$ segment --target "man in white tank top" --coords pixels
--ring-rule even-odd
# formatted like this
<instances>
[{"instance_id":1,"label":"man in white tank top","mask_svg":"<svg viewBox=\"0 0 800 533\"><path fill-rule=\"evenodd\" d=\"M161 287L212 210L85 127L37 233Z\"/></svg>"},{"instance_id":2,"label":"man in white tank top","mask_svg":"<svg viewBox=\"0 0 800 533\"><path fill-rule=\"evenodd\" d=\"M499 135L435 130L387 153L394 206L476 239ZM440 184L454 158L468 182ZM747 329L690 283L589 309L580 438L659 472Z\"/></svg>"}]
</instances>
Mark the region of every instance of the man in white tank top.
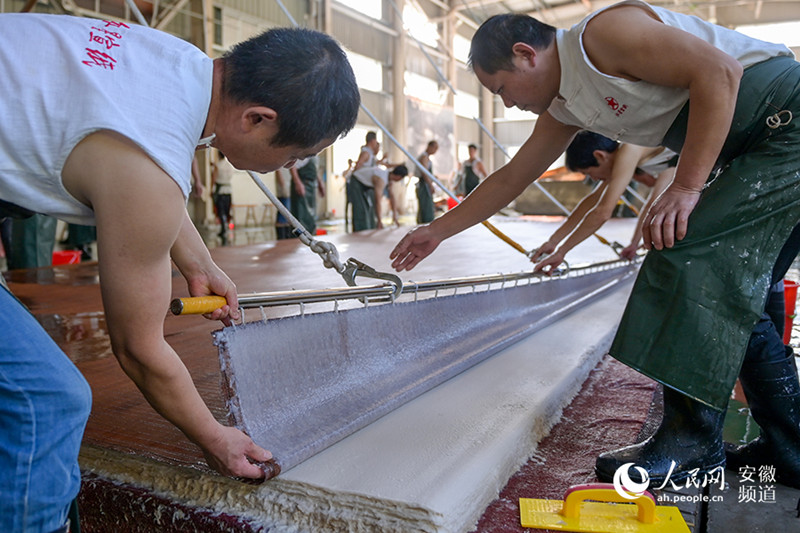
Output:
<instances>
[{"instance_id":1,"label":"man in white tank top","mask_svg":"<svg viewBox=\"0 0 800 533\"><path fill-rule=\"evenodd\" d=\"M621 197L632 180L643 183L652 189L649 196L640 213L646 213L655 198L669 185L674 174L674 162L671 167L666 161L673 158L677 159L677 154L663 147L642 147L626 143L621 144L596 133L584 131L578 134L566 151L566 166L570 171L581 172L599 182L598 186L580 201L557 230L531 254L531 261L535 263L546 257L552 261L563 261L567 253L601 228L611 217ZM634 257L641 241L641 223L644 217L639 216L630 244L617 252L629 260ZM663 164L654 164L659 160Z\"/></svg>"},{"instance_id":2,"label":"man in white tank top","mask_svg":"<svg viewBox=\"0 0 800 533\"><path fill-rule=\"evenodd\" d=\"M163 338L163 320L171 295L171 260L187 280L190 295L223 295L229 303L207 316L228 324L239 316L235 285L215 264L185 209L195 148L212 145L222 151L234 167L266 173L318 152L355 125L360 97L353 73L340 46L328 36L308 30L276 29L253 38L213 61L187 42L159 31L123 23L57 15L1 14L0 19L0 93L18 97L0 99L0 217L39 211L71 222L97 225L100 279L111 345L122 367L142 391L152 406L201 448L210 466L226 475L263 479L272 456L239 430L220 424L205 405L182 361ZM68 507L78 491L80 480L77 456L91 401L88 386L77 369L6 288L0 288L0 365L3 377L0 381L0 488L0 531L64 531Z\"/></svg>"},{"instance_id":3,"label":"man in white tank top","mask_svg":"<svg viewBox=\"0 0 800 533\"><path fill-rule=\"evenodd\" d=\"M354 171L349 179L347 194L353 210L352 223L353 232L371 229L383 229L382 199L389 183L403 180L408 174L407 166L403 165L397 165L391 170L380 167L363 167ZM398 210L393 195L389 194L388 198L393 224L398 225Z\"/></svg>"},{"instance_id":4,"label":"man in white tank top","mask_svg":"<svg viewBox=\"0 0 800 533\"><path fill-rule=\"evenodd\" d=\"M599 456L596 466L597 475L608 482L628 462L644 468L655 487L667 480L680 481L720 469L727 460L720 433L725 409L740 368L748 370L742 376L763 435L737 455L752 465L774 466L779 482L800 488L800 388L792 358L779 343L742 363L751 331L763 338L776 338L774 323L763 319L764 303L772 277L781 276L800 245L789 238L800 217L800 67L786 46L756 40L710 23L635 0L627 0L592 14L569 30L559 30L523 15L499 15L486 20L473 37L470 61L478 80L508 106L539 114L532 134L509 163L491 175L455 209L406 235L390 254L397 271L413 268L447 238L487 218L512 201L564 151L580 128L640 146L665 146L681 154L673 181L644 215L643 232L647 254L610 351L612 356L665 384L664 419L654 435L641 444ZM542 260L535 269L549 271L560 258Z\"/></svg>"}]
</instances>

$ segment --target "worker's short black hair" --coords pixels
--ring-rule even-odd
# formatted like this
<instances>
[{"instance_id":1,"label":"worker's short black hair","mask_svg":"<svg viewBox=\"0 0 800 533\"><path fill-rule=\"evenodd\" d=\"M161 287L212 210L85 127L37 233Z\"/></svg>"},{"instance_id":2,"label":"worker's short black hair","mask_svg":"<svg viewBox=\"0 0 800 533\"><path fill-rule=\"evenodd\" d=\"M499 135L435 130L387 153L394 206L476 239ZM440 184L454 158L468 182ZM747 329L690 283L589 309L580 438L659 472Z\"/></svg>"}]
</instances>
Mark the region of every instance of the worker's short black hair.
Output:
<instances>
[{"instance_id":1,"label":"worker's short black hair","mask_svg":"<svg viewBox=\"0 0 800 533\"><path fill-rule=\"evenodd\" d=\"M488 74L493 74L500 70L513 70L512 60L513 54L512 48L514 44L521 42L525 43L537 50L543 50L552 44L556 34L556 28L527 15L517 14L500 14L489 18L480 26L472 38L468 62L471 68L477 67Z\"/></svg>"},{"instance_id":2,"label":"worker's short black hair","mask_svg":"<svg viewBox=\"0 0 800 533\"><path fill-rule=\"evenodd\" d=\"M594 154L594 150L600 150L612 153L620 146L618 142L597 133L584 130L578 133L566 150L565 155L565 164L567 168L572 171L593 167L599 164Z\"/></svg>"},{"instance_id":3,"label":"worker's short black hair","mask_svg":"<svg viewBox=\"0 0 800 533\"><path fill-rule=\"evenodd\" d=\"M375 131L368 131L365 138L365 143L368 144L372 141L377 139L377 135Z\"/></svg>"},{"instance_id":4,"label":"worker's short black hair","mask_svg":"<svg viewBox=\"0 0 800 533\"><path fill-rule=\"evenodd\" d=\"M406 166L401 164L402 165L398 165L390 172L393 174L404 177L408 175L408 170Z\"/></svg>"},{"instance_id":5,"label":"worker's short black hair","mask_svg":"<svg viewBox=\"0 0 800 533\"><path fill-rule=\"evenodd\" d=\"M223 56L224 73L223 94L234 102L269 107L277 112L279 128L272 142L275 146L289 146L312 147L327 139L336 139L350 131L356 122L360 101L359 91L353 71L341 46L330 36L314 30L298 28L274 28L236 45Z\"/></svg>"}]
</instances>

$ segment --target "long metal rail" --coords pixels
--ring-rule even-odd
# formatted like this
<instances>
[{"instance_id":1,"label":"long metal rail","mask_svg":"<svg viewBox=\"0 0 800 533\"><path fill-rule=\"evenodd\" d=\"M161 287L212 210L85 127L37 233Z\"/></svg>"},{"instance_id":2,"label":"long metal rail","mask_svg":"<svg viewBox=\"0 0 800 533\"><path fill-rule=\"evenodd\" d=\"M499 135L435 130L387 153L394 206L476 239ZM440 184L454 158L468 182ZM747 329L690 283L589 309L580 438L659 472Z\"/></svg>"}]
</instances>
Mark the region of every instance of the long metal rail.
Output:
<instances>
[{"instance_id":1,"label":"long metal rail","mask_svg":"<svg viewBox=\"0 0 800 533\"><path fill-rule=\"evenodd\" d=\"M461 288L472 288L474 292L479 286L491 291L494 284L495 289L516 286L522 283L537 283L572 277L577 277L628 265L632 266L639 261L615 260L563 269L553 276L531 271L462 277L420 282L405 282L400 285L395 281L388 279L382 284L319 289L278 291L244 294L238 296L240 308L245 309L297 305L358 299L367 304L386 302L393 302L402 295L412 295L416 298L420 294L434 292L451 291L455 292ZM181 298L173 300L169 310L176 315L209 312L208 308L193 309L193 302L201 299L191 298ZM219 303L224 306L224 298Z\"/></svg>"}]
</instances>

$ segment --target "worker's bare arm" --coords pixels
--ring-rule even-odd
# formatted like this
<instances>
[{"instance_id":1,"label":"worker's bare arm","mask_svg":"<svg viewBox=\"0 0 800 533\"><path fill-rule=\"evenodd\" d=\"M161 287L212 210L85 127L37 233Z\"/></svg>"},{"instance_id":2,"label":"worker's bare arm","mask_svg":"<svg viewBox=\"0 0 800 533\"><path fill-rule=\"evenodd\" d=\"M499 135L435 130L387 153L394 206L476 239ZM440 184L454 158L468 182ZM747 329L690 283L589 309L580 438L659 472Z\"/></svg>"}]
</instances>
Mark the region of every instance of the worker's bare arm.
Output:
<instances>
[{"instance_id":1,"label":"worker's bare arm","mask_svg":"<svg viewBox=\"0 0 800 533\"><path fill-rule=\"evenodd\" d=\"M187 239L181 260L185 269L194 255L195 244L184 226L186 219L183 197L177 185L134 144L117 135L101 132L90 135L76 147L66 162L63 173L64 185L77 197L92 207L97 219L99 263L102 295L113 350L126 374L134 381L148 401L159 413L182 430L187 437L201 447L210 465L224 474L248 477L263 477L263 472L248 460L265 461L271 456L238 430L221 425L210 412L197 391L185 366L163 337L163 321L171 293L171 268L169 252L178 240Z\"/></svg>"},{"instance_id":2,"label":"worker's bare arm","mask_svg":"<svg viewBox=\"0 0 800 533\"><path fill-rule=\"evenodd\" d=\"M305 196L305 187L300 177L297 169L293 165L289 170L290 174L292 178L292 182L299 196Z\"/></svg>"},{"instance_id":3,"label":"worker's bare arm","mask_svg":"<svg viewBox=\"0 0 800 533\"><path fill-rule=\"evenodd\" d=\"M550 164L565 150L579 128L564 125L545 112L539 116L532 134L509 163L490 175L460 204L426 226L421 226L408 234L401 240L391 253L392 265L398 271L409 270L436 248L441 241L465 229L486 219L507 205L529 185L545 172Z\"/></svg>"},{"instance_id":4,"label":"worker's bare arm","mask_svg":"<svg viewBox=\"0 0 800 533\"><path fill-rule=\"evenodd\" d=\"M419 174L421 179L427 186L432 193L434 191L433 180L429 176L427 172L420 170ZM423 153L418 159L418 163L421 168L428 169L430 162L430 158L427 153Z\"/></svg>"},{"instance_id":5,"label":"worker's bare arm","mask_svg":"<svg viewBox=\"0 0 800 533\"><path fill-rule=\"evenodd\" d=\"M184 208L183 213L183 223L171 251L171 257L187 282L190 296L220 295L225 297L228 304L204 316L213 320L220 320L227 325L231 325L231 320L237 320L240 316L236 287L230 279L213 261L208 250Z\"/></svg>"},{"instance_id":6,"label":"worker's bare arm","mask_svg":"<svg viewBox=\"0 0 800 533\"><path fill-rule=\"evenodd\" d=\"M603 194L603 191L607 188L607 184L601 183L597 188L583 198L554 233L541 245L531 253L530 258L531 262L536 262L545 256L553 253L556 249L559 243L575 230L590 210L596 206Z\"/></svg>"},{"instance_id":7,"label":"worker's bare arm","mask_svg":"<svg viewBox=\"0 0 800 533\"><path fill-rule=\"evenodd\" d=\"M643 222L650 208L654 202L666 189L671 184L675 174L675 167L671 167L658 174L656 183L651 191L649 196L645 204L642 208L632 237L629 245L624 248L620 253L621 256L628 259L633 259L639 249L643 234Z\"/></svg>"},{"instance_id":8,"label":"worker's bare arm","mask_svg":"<svg viewBox=\"0 0 800 533\"><path fill-rule=\"evenodd\" d=\"M353 171L357 170L361 168L366 164L370 157L368 153L365 151L361 151L357 160L354 169L353 167Z\"/></svg>"},{"instance_id":9,"label":"worker's bare arm","mask_svg":"<svg viewBox=\"0 0 800 533\"><path fill-rule=\"evenodd\" d=\"M579 223L558 248L551 262L559 258L563 260L569 251L595 233L610 219L619 200L632 180L634 173L644 154L650 150L639 146L625 143L617 149L610 175L598 198L596 203L585 212ZM541 270L547 266L546 262L541 262L534 270ZM556 263L551 267L558 267Z\"/></svg>"},{"instance_id":10,"label":"worker's bare arm","mask_svg":"<svg viewBox=\"0 0 800 533\"><path fill-rule=\"evenodd\" d=\"M653 205L643 223L645 246L658 248L669 247L685 236L689 215L698 201L701 188L710 174L730 128L743 69L737 60L706 42L679 29L668 27L643 8L632 6L620 6L603 12L588 23L584 36L584 45L589 58L600 71L610 75L649 82L660 85L688 89L691 103L686 138L674 181ZM620 26L627 29L623 32L619 31Z\"/></svg>"},{"instance_id":11,"label":"worker's bare arm","mask_svg":"<svg viewBox=\"0 0 800 533\"><path fill-rule=\"evenodd\" d=\"M481 178L479 179L483 179L487 176L487 172L484 165L483 165L482 161L478 160L476 160L474 165L478 175Z\"/></svg>"}]
</instances>

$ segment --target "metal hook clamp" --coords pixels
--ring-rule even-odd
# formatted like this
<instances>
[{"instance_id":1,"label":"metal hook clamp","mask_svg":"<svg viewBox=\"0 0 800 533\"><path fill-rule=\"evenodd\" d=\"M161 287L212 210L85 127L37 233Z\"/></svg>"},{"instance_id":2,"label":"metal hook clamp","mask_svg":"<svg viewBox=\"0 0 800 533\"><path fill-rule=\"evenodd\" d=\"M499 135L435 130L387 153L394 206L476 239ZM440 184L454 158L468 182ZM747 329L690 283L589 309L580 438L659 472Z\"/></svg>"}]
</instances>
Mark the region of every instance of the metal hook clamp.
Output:
<instances>
[{"instance_id":1,"label":"metal hook clamp","mask_svg":"<svg viewBox=\"0 0 800 533\"><path fill-rule=\"evenodd\" d=\"M343 270L341 274L348 286L357 286L356 278L363 277L387 281L391 283L393 288L388 300L392 301L398 297L402 291L403 283L400 277L394 274L377 271L364 263L353 258L349 258L346 262ZM380 301L374 299L371 301Z\"/></svg>"},{"instance_id":2,"label":"metal hook clamp","mask_svg":"<svg viewBox=\"0 0 800 533\"><path fill-rule=\"evenodd\" d=\"M622 257L621 252L626 247L617 241L614 241L610 243L610 246L615 253L616 253L618 257Z\"/></svg>"},{"instance_id":3,"label":"metal hook clamp","mask_svg":"<svg viewBox=\"0 0 800 533\"><path fill-rule=\"evenodd\" d=\"M569 277L570 271L570 267L568 261L563 261L559 265L555 266L547 273L542 272L540 273L547 277L544 279L563 279Z\"/></svg>"},{"instance_id":4,"label":"metal hook clamp","mask_svg":"<svg viewBox=\"0 0 800 533\"><path fill-rule=\"evenodd\" d=\"M534 254L538 252L539 248L535 248L525 253L525 256L530 260L531 260Z\"/></svg>"}]
</instances>

